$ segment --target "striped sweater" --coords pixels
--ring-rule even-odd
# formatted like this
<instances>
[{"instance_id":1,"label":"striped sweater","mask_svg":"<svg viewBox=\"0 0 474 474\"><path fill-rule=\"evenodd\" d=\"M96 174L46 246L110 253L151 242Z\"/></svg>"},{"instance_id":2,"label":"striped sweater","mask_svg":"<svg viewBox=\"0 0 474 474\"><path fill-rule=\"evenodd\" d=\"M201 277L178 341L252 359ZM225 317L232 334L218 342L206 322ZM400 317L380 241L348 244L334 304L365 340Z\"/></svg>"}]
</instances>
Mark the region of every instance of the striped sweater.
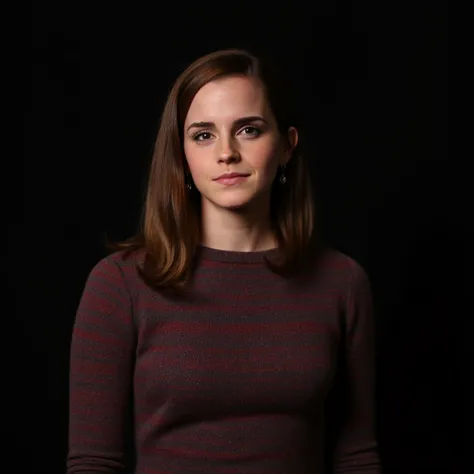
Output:
<instances>
[{"instance_id":1,"label":"striped sweater","mask_svg":"<svg viewBox=\"0 0 474 474\"><path fill-rule=\"evenodd\" d=\"M135 266L144 258L139 251L124 261L119 252L102 259L89 274L76 315L71 345L68 474L130 473L139 474L320 474L324 472L379 474L379 460L374 430L374 350L371 288L366 272L351 258L335 250L325 250L306 279L286 278L273 273L265 266L264 257L272 255L275 250L259 252L233 252L201 247L197 264L186 297L174 297L152 290L140 280ZM130 461L126 454L131 451L135 454Z\"/></svg>"}]
</instances>

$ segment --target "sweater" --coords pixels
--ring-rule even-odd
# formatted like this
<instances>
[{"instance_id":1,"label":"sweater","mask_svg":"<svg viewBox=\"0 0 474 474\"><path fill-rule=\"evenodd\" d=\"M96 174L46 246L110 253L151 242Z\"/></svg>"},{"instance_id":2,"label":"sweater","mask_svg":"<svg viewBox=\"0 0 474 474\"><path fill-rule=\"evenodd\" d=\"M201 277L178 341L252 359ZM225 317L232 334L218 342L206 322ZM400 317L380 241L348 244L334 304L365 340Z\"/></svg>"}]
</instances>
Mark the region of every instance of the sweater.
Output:
<instances>
[{"instance_id":1,"label":"sweater","mask_svg":"<svg viewBox=\"0 0 474 474\"><path fill-rule=\"evenodd\" d=\"M324 249L305 279L279 276L267 268L264 257L272 257L276 250L253 252L224 251L201 246L186 296L176 297L150 288L140 278L136 268L143 260L144 251L136 252L124 260L120 251L105 257L95 265L88 276L77 311L72 334L70 372L69 446L67 460L67 474L116 474L130 472L137 474L320 474L327 472L341 473L378 474L380 469L374 423L374 340L371 286L365 270L355 260L336 250ZM127 455L131 444L135 453L131 461Z\"/></svg>"}]
</instances>

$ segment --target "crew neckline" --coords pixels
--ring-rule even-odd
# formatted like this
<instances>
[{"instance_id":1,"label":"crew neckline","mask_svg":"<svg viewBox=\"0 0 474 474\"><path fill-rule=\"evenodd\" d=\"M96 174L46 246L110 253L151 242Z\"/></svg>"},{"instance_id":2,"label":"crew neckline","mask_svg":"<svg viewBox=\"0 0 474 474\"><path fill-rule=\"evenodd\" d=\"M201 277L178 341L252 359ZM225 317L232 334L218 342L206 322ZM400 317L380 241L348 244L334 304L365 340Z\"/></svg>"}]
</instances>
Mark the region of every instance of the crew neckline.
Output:
<instances>
[{"instance_id":1,"label":"crew neckline","mask_svg":"<svg viewBox=\"0 0 474 474\"><path fill-rule=\"evenodd\" d=\"M203 245L199 245L199 252L203 259L221 262L236 263L260 263L265 261L265 258L272 258L278 254L278 248L274 248L260 251L251 251L247 252L243 251L236 251L224 250L207 247Z\"/></svg>"}]
</instances>

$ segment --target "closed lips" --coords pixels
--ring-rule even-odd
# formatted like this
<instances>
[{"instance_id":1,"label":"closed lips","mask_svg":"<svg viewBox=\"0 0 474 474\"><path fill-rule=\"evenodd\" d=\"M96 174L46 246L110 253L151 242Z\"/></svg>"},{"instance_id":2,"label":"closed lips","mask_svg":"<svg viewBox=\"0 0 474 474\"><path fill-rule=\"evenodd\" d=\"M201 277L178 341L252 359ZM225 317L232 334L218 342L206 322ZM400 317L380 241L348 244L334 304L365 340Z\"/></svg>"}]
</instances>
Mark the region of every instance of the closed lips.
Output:
<instances>
[{"instance_id":1,"label":"closed lips","mask_svg":"<svg viewBox=\"0 0 474 474\"><path fill-rule=\"evenodd\" d=\"M224 174L215 179L217 180L222 179L228 179L238 177L245 177L249 176L249 174L237 173L230 173L228 174Z\"/></svg>"}]
</instances>

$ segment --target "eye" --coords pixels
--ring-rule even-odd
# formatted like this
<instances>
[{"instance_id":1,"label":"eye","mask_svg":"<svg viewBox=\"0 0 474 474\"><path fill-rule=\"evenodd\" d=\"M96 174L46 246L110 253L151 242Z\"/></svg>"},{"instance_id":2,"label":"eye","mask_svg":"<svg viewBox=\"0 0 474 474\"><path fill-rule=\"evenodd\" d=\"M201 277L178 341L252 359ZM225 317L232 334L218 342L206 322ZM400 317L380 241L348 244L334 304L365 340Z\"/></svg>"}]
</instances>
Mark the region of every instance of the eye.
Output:
<instances>
[{"instance_id":1,"label":"eye","mask_svg":"<svg viewBox=\"0 0 474 474\"><path fill-rule=\"evenodd\" d=\"M250 136L255 137L259 136L262 132L257 128L253 126L246 126L240 131L243 132L245 136L246 135Z\"/></svg>"},{"instance_id":2,"label":"eye","mask_svg":"<svg viewBox=\"0 0 474 474\"><path fill-rule=\"evenodd\" d=\"M198 141L204 141L208 140L212 137L211 133L206 131L203 131L198 133L193 136L193 140Z\"/></svg>"}]
</instances>

